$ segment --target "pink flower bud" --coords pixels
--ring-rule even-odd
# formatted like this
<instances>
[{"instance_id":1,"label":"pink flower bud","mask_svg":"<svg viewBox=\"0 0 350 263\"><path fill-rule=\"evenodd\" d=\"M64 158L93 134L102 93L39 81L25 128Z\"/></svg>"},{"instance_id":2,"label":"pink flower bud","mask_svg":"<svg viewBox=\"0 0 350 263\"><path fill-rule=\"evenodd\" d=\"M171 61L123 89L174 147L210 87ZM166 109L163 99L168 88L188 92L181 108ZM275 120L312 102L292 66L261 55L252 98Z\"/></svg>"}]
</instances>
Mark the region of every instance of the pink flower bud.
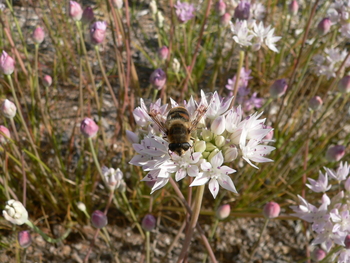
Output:
<instances>
[{"instance_id":1,"label":"pink flower bud","mask_svg":"<svg viewBox=\"0 0 350 263\"><path fill-rule=\"evenodd\" d=\"M7 118L13 118L16 114L16 107L14 103L6 99L5 100L1 106L1 111L3 115Z\"/></svg>"},{"instance_id":2,"label":"pink flower bud","mask_svg":"<svg viewBox=\"0 0 350 263\"><path fill-rule=\"evenodd\" d=\"M37 28L33 31L32 36L34 43L39 44L41 44L43 41L45 37L45 33L43 29L40 27L35 27Z\"/></svg>"},{"instance_id":3,"label":"pink flower bud","mask_svg":"<svg viewBox=\"0 0 350 263\"><path fill-rule=\"evenodd\" d=\"M350 91L350 75L346 75L348 76L344 76L338 83L338 90L342 93L349 93Z\"/></svg>"},{"instance_id":4,"label":"pink flower bud","mask_svg":"<svg viewBox=\"0 0 350 263\"><path fill-rule=\"evenodd\" d=\"M120 9L123 7L123 0L112 0L112 3L115 8Z\"/></svg>"},{"instance_id":5,"label":"pink flower bud","mask_svg":"<svg viewBox=\"0 0 350 263\"><path fill-rule=\"evenodd\" d=\"M316 261L317 262L321 261L322 260L326 257L326 252L323 250L319 248L317 248L313 250L311 256L312 260Z\"/></svg>"},{"instance_id":6,"label":"pink flower bud","mask_svg":"<svg viewBox=\"0 0 350 263\"><path fill-rule=\"evenodd\" d=\"M273 138L274 132L271 126L268 126L264 125L263 128L266 129L271 129L269 133L264 137L264 140L271 140Z\"/></svg>"},{"instance_id":7,"label":"pink flower bud","mask_svg":"<svg viewBox=\"0 0 350 263\"><path fill-rule=\"evenodd\" d=\"M148 214L143 218L142 223L142 228L146 231L152 231L156 226L156 219L153 215L149 214Z\"/></svg>"},{"instance_id":8,"label":"pink flower bud","mask_svg":"<svg viewBox=\"0 0 350 263\"><path fill-rule=\"evenodd\" d=\"M309 107L310 109L316 111L314 110L319 110L321 107L323 103L322 99L318 96L316 96L312 98L309 101Z\"/></svg>"},{"instance_id":9,"label":"pink flower bud","mask_svg":"<svg viewBox=\"0 0 350 263\"><path fill-rule=\"evenodd\" d=\"M150 78L150 82L153 86L155 88L159 90L161 90L165 84L166 82L166 76L165 72L161 69L157 69L151 74Z\"/></svg>"},{"instance_id":10,"label":"pink flower bud","mask_svg":"<svg viewBox=\"0 0 350 263\"><path fill-rule=\"evenodd\" d=\"M96 228L100 228L98 229L105 227L108 223L108 221L107 216L101 211L97 210L93 212L91 218L92 225Z\"/></svg>"},{"instance_id":11,"label":"pink flower bud","mask_svg":"<svg viewBox=\"0 0 350 263\"><path fill-rule=\"evenodd\" d=\"M80 129L83 135L88 138L91 138L95 136L99 129L98 125L91 119L89 118L85 118L81 123Z\"/></svg>"},{"instance_id":12,"label":"pink flower bud","mask_svg":"<svg viewBox=\"0 0 350 263\"><path fill-rule=\"evenodd\" d=\"M288 86L286 80L284 79L279 79L275 81L270 88L270 94L272 98L278 98L284 95L286 91Z\"/></svg>"},{"instance_id":13,"label":"pink flower bud","mask_svg":"<svg viewBox=\"0 0 350 263\"><path fill-rule=\"evenodd\" d=\"M106 33L107 23L104 21L96 21L91 27L90 32L91 42L95 45L96 45L103 42L105 38Z\"/></svg>"},{"instance_id":14,"label":"pink flower bud","mask_svg":"<svg viewBox=\"0 0 350 263\"><path fill-rule=\"evenodd\" d=\"M52 83L52 79L51 76L47 75L45 75L43 79L43 85L46 87L50 87Z\"/></svg>"},{"instance_id":15,"label":"pink flower bud","mask_svg":"<svg viewBox=\"0 0 350 263\"><path fill-rule=\"evenodd\" d=\"M222 220L226 218L230 215L230 205L228 204L226 204L221 206L217 209L216 213L216 217L220 220Z\"/></svg>"},{"instance_id":16,"label":"pink flower bud","mask_svg":"<svg viewBox=\"0 0 350 263\"><path fill-rule=\"evenodd\" d=\"M350 249L350 235L347 235L345 238L344 242L345 244L346 249Z\"/></svg>"},{"instance_id":17,"label":"pink flower bud","mask_svg":"<svg viewBox=\"0 0 350 263\"><path fill-rule=\"evenodd\" d=\"M225 13L225 14L221 16L220 21L221 25L225 27L229 25L229 21L230 22L232 17L229 13Z\"/></svg>"},{"instance_id":18,"label":"pink flower bud","mask_svg":"<svg viewBox=\"0 0 350 263\"><path fill-rule=\"evenodd\" d=\"M240 20L248 20L248 19L250 15L250 2L245 0L241 0L237 6L234 12L234 18Z\"/></svg>"},{"instance_id":19,"label":"pink flower bud","mask_svg":"<svg viewBox=\"0 0 350 263\"><path fill-rule=\"evenodd\" d=\"M78 3L74 1L70 1L69 12L69 16L75 21L80 21L82 17L83 11L79 3Z\"/></svg>"},{"instance_id":20,"label":"pink flower bud","mask_svg":"<svg viewBox=\"0 0 350 263\"><path fill-rule=\"evenodd\" d=\"M278 217L280 213L280 207L278 203L274 202L269 202L264 206L263 213L264 216L269 219Z\"/></svg>"},{"instance_id":21,"label":"pink flower bud","mask_svg":"<svg viewBox=\"0 0 350 263\"><path fill-rule=\"evenodd\" d=\"M345 147L341 145L334 145L336 146L332 146L327 149L326 156L325 156L328 161L331 162L337 162L344 156L345 152Z\"/></svg>"},{"instance_id":22,"label":"pink flower bud","mask_svg":"<svg viewBox=\"0 0 350 263\"><path fill-rule=\"evenodd\" d=\"M331 20L327 17L327 18L322 19L319 23L317 27L317 32L318 30L319 34L323 35L327 34L330 30L330 28L332 24Z\"/></svg>"},{"instance_id":23,"label":"pink flower bud","mask_svg":"<svg viewBox=\"0 0 350 263\"><path fill-rule=\"evenodd\" d=\"M4 126L0 125L0 144L5 144L7 143L9 138L10 138L10 133L8 129Z\"/></svg>"},{"instance_id":24,"label":"pink flower bud","mask_svg":"<svg viewBox=\"0 0 350 263\"><path fill-rule=\"evenodd\" d=\"M289 5L288 8L289 6L289 11L291 15L296 15L298 13L299 5L297 1L296 0L292 0Z\"/></svg>"},{"instance_id":25,"label":"pink flower bud","mask_svg":"<svg viewBox=\"0 0 350 263\"><path fill-rule=\"evenodd\" d=\"M26 248L30 246L32 242L32 239L29 231L25 230L26 231L22 231L18 233L18 241L19 245L23 248Z\"/></svg>"},{"instance_id":26,"label":"pink flower bud","mask_svg":"<svg viewBox=\"0 0 350 263\"><path fill-rule=\"evenodd\" d=\"M166 60L168 56L169 52L169 51L168 47L164 46L162 47L158 50L158 55L161 60Z\"/></svg>"},{"instance_id":27,"label":"pink flower bud","mask_svg":"<svg viewBox=\"0 0 350 263\"><path fill-rule=\"evenodd\" d=\"M223 0L219 0L216 4L215 6L215 10L219 16L221 16L225 14L226 10L226 5L224 1Z\"/></svg>"},{"instance_id":28,"label":"pink flower bud","mask_svg":"<svg viewBox=\"0 0 350 263\"><path fill-rule=\"evenodd\" d=\"M128 139L131 143L139 143L140 141L140 139L138 135L128 130L126 130L126 135Z\"/></svg>"},{"instance_id":29,"label":"pink flower bud","mask_svg":"<svg viewBox=\"0 0 350 263\"><path fill-rule=\"evenodd\" d=\"M85 24L89 24L93 21L94 17L93 9L90 7L86 7L83 12L82 17L82 23Z\"/></svg>"},{"instance_id":30,"label":"pink flower bud","mask_svg":"<svg viewBox=\"0 0 350 263\"><path fill-rule=\"evenodd\" d=\"M14 69L15 62L4 50L0 58L0 69L5 75L9 75L13 73Z\"/></svg>"}]
</instances>

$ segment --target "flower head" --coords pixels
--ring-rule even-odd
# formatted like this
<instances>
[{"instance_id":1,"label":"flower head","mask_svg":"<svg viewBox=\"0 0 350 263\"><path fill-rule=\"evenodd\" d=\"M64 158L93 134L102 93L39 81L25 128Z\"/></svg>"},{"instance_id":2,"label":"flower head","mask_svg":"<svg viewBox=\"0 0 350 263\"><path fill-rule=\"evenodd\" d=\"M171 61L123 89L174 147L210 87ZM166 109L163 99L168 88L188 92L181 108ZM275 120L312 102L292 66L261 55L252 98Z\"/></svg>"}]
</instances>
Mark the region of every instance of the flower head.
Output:
<instances>
[{"instance_id":1,"label":"flower head","mask_svg":"<svg viewBox=\"0 0 350 263\"><path fill-rule=\"evenodd\" d=\"M219 190L219 186L233 192L237 192L231 177L235 170L224 164L224 162L232 162L241 157L255 167L251 162L264 162L273 161L264 157L275 148L265 144L269 141L263 138L272 130L263 126L265 119L258 119L261 115L256 113L244 118L241 107L234 108L231 104L232 96L226 99L219 96L217 92L208 97L201 91L201 100L197 103L191 96L190 100L184 102L184 106L180 107L175 101L171 100L171 108L167 105L161 105L160 99L147 108L142 99L139 107L134 110L134 117L139 127L137 134L129 134L130 139L137 154L133 157L129 163L141 167L148 174L141 180L154 184L151 193L166 185L172 175L178 181L187 176L195 178L190 186L197 186L209 182L209 188L215 199ZM191 135L189 141L179 143L174 139L169 138L169 124L165 125L166 120L173 117L175 113L187 116L196 129ZM180 111L173 110L171 109L179 106ZM181 152L173 145L179 145ZM183 145L188 148L181 148Z\"/></svg>"},{"instance_id":2,"label":"flower head","mask_svg":"<svg viewBox=\"0 0 350 263\"><path fill-rule=\"evenodd\" d=\"M27 211L21 202L12 199L6 202L5 210L3 210L3 215L8 222L9 220L12 224L21 225L28 221L28 213Z\"/></svg>"},{"instance_id":3,"label":"flower head","mask_svg":"<svg viewBox=\"0 0 350 263\"><path fill-rule=\"evenodd\" d=\"M216 211L216 217L220 220L222 220L226 218L230 215L230 210L231 212L230 205L228 204L224 204L226 205L221 205Z\"/></svg>"},{"instance_id":4,"label":"flower head","mask_svg":"<svg viewBox=\"0 0 350 263\"><path fill-rule=\"evenodd\" d=\"M150 82L153 86L155 88L159 90L163 88L166 82L166 74L161 68L157 69L151 74L150 78Z\"/></svg>"},{"instance_id":5,"label":"flower head","mask_svg":"<svg viewBox=\"0 0 350 263\"><path fill-rule=\"evenodd\" d=\"M156 225L156 219L153 215L149 214L148 214L143 218L142 223L142 228L147 231L153 231L151 230L155 229Z\"/></svg>"},{"instance_id":6,"label":"flower head","mask_svg":"<svg viewBox=\"0 0 350 263\"><path fill-rule=\"evenodd\" d=\"M263 211L263 215L267 218L269 218L269 219L278 217L280 212L280 205L278 203L274 202L268 202L264 207Z\"/></svg>"},{"instance_id":7,"label":"flower head","mask_svg":"<svg viewBox=\"0 0 350 263\"><path fill-rule=\"evenodd\" d=\"M33 32L32 36L33 40L36 44L41 44L43 41L45 37L45 33L43 29L40 27L36 27L36 28Z\"/></svg>"},{"instance_id":8,"label":"flower head","mask_svg":"<svg viewBox=\"0 0 350 263\"><path fill-rule=\"evenodd\" d=\"M104 21L97 21L91 26L90 31L91 42L95 45L102 43L104 41L106 33L107 23Z\"/></svg>"},{"instance_id":9,"label":"flower head","mask_svg":"<svg viewBox=\"0 0 350 263\"><path fill-rule=\"evenodd\" d=\"M108 220L106 215L101 211L99 210L97 210L93 212L91 216L91 220L92 224L94 227L99 229L104 227L108 224Z\"/></svg>"},{"instance_id":10,"label":"flower head","mask_svg":"<svg viewBox=\"0 0 350 263\"><path fill-rule=\"evenodd\" d=\"M80 5L80 4L75 1L70 1L69 12L69 16L75 21L80 21L82 17L83 13L83 11Z\"/></svg>"},{"instance_id":11,"label":"flower head","mask_svg":"<svg viewBox=\"0 0 350 263\"><path fill-rule=\"evenodd\" d=\"M32 242L32 239L29 231L27 230L23 230L25 231L20 231L18 234L18 241L19 245L23 248L26 248L30 246Z\"/></svg>"},{"instance_id":12,"label":"flower head","mask_svg":"<svg viewBox=\"0 0 350 263\"><path fill-rule=\"evenodd\" d=\"M345 146L341 145L336 145L328 148L325 156L327 160L331 162L338 161L344 156L345 152Z\"/></svg>"},{"instance_id":13,"label":"flower head","mask_svg":"<svg viewBox=\"0 0 350 263\"><path fill-rule=\"evenodd\" d=\"M107 184L111 191L113 191L120 186L123 180L123 174L118 167L116 170L112 168L108 168L105 166L104 166L100 169L102 169L102 173L104 177L106 184Z\"/></svg>"},{"instance_id":14,"label":"flower head","mask_svg":"<svg viewBox=\"0 0 350 263\"><path fill-rule=\"evenodd\" d=\"M90 138L94 137L97 133L99 129L98 125L91 119L89 118L85 118L81 123L80 129L82 133L85 137Z\"/></svg>"},{"instance_id":15,"label":"flower head","mask_svg":"<svg viewBox=\"0 0 350 263\"><path fill-rule=\"evenodd\" d=\"M177 1L177 4L174 5L176 12L175 10L179 22L182 23L184 23L190 20L195 16L194 13L195 9L193 4L190 4L186 2L183 2Z\"/></svg>"},{"instance_id":16,"label":"flower head","mask_svg":"<svg viewBox=\"0 0 350 263\"><path fill-rule=\"evenodd\" d=\"M241 0L238 4L236 8L235 9L234 14L234 18L240 20L247 20L249 18L250 14L250 10L251 6L250 1L245 0Z\"/></svg>"},{"instance_id":17,"label":"flower head","mask_svg":"<svg viewBox=\"0 0 350 263\"><path fill-rule=\"evenodd\" d=\"M50 87L52 83L52 77L49 75L45 75L42 81L43 81L43 85L46 87Z\"/></svg>"},{"instance_id":18,"label":"flower head","mask_svg":"<svg viewBox=\"0 0 350 263\"><path fill-rule=\"evenodd\" d=\"M0 69L5 75L9 75L13 73L14 69L15 62L4 50L0 58Z\"/></svg>"},{"instance_id":19,"label":"flower head","mask_svg":"<svg viewBox=\"0 0 350 263\"><path fill-rule=\"evenodd\" d=\"M10 138L10 133L8 129L4 126L0 125L0 144L5 144L7 143L9 138Z\"/></svg>"},{"instance_id":20,"label":"flower head","mask_svg":"<svg viewBox=\"0 0 350 263\"><path fill-rule=\"evenodd\" d=\"M85 8L82 15L82 19L81 20L83 24L90 24L94 19L94 14L93 9L89 6Z\"/></svg>"},{"instance_id":21,"label":"flower head","mask_svg":"<svg viewBox=\"0 0 350 263\"><path fill-rule=\"evenodd\" d=\"M11 118L15 117L17 108L16 107L14 103L6 99L5 99L1 106L1 111L3 115L7 118Z\"/></svg>"}]
</instances>

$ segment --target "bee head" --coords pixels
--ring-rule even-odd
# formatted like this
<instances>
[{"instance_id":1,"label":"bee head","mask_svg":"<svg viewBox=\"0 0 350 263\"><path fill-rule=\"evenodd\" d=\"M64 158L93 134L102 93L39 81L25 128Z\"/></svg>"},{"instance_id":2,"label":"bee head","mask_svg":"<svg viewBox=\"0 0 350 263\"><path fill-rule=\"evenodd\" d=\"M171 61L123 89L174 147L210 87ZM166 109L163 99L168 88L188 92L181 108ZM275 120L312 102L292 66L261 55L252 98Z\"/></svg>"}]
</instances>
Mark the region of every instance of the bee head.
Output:
<instances>
[{"instance_id":1,"label":"bee head","mask_svg":"<svg viewBox=\"0 0 350 263\"><path fill-rule=\"evenodd\" d=\"M192 146L187 142L183 142L185 143L170 143L169 146L169 150L173 152L174 152L180 156L181 156Z\"/></svg>"}]
</instances>

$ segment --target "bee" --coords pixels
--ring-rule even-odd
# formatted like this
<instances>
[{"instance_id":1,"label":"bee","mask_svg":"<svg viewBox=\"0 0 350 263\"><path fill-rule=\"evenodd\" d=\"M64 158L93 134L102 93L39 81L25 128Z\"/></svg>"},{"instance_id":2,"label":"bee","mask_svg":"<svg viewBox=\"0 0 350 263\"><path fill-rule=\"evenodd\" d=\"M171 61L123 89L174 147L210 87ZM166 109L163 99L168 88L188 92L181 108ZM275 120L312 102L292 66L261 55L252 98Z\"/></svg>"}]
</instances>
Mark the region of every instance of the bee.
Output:
<instances>
[{"instance_id":1,"label":"bee","mask_svg":"<svg viewBox=\"0 0 350 263\"><path fill-rule=\"evenodd\" d=\"M190 135L196 128L201 119L205 114L209 106L199 105L194 113L194 116L191 121L190 115L188 111L185 107L179 106L172 108L168 113L165 122L162 119L157 113L151 110L148 114L152 119L164 133L165 135L163 138L169 142L169 151L174 152L178 155L181 156L192 147L189 141L195 139Z\"/></svg>"}]
</instances>

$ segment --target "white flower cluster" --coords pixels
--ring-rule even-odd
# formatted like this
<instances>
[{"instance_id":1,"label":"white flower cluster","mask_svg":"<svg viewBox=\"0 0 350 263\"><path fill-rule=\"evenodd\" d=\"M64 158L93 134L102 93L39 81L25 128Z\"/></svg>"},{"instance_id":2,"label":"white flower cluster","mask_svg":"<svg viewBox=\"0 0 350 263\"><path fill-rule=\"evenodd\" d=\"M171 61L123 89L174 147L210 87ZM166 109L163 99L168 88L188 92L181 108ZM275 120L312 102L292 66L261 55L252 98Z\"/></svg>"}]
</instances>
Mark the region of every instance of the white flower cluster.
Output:
<instances>
[{"instance_id":1,"label":"white flower cluster","mask_svg":"<svg viewBox=\"0 0 350 263\"><path fill-rule=\"evenodd\" d=\"M274 36L275 29L269 25L266 29L261 21L258 25L254 20L249 22L245 20L241 21L239 20L234 23L231 22L231 30L234 35L233 38L240 46L252 46L252 50L255 51L259 50L263 45L267 46L271 50L277 53L279 52L274 44L282 38L278 36Z\"/></svg>"},{"instance_id":2,"label":"white flower cluster","mask_svg":"<svg viewBox=\"0 0 350 263\"><path fill-rule=\"evenodd\" d=\"M319 76L322 75L326 76L327 78L328 79L336 76L336 73L342 63L346 57L347 56L347 52L346 50L342 50L342 51L338 48L325 48L324 53L326 54L324 55L319 54L313 57L313 62L315 63L314 68L315 73ZM349 67L350 65L350 57L345 63L344 67Z\"/></svg>"},{"instance_id":3,"label":"white flower cluster","mask_svg":"<svg viewBox=\"0 0 350 263\"><path fill-rule=\"evenodd\" d=\"M181 156L169 150L169 142L162 137L164 136L147 112L156 113L159 120L165 120L168 112L168 105L161 105L160 99L155 103L151 105L149 111L141 98L141 106L136 108L133 113L136 122L140 127L137 134L128 131L127 136L133 143L133 147L137 153L129 163L140 167L148 173L143 180L155 182L151 193L161 188L169 181L169 177L174 174L177 181L182 179L187 175L195 178L190 186L198 186L209 182L209 188L214 198L218 195L219 186L233 192L237 192L230 176L235 170L223 164L235 161L240 156L252 166L258 168L252 162L262 163L273 161L264 156L276 148L264 144L270 141L263 138L272 130L264 126L265 119L259 119L262 113L255 113L243 119L241 107L234 108L230 107L233 97L225 100L215 92L208 104L205 94L201 92L202 99L198 105L192 97L188 102L185 101L184 106L188 111L191 122L197 113L197 109L201 107L208 107L207 112L198 124L196 132L192 133L194 141L189 142L192 147ZM179 105L171 99L172 109Z\"/></svg>"},{"instance_id":4,"label":"white flower cluster","mask_svg":"<svg viewBox=\"0 0 350 263\"><path fill-rule=\"evenodd\" d=\"M316 238L312 241L312 245L323 244L328 252L329 252L333 245L336 244L344 247L334 254L331 262L335 262L335 260L338 256L337 263L350 262L350 176L350 165L346 163L340 163L339 167L336 171L326 168L325 167L326 172L324 175L320 170L318 180L308 179L310 184L306 184L313 192L324 193L321 200L321 205L317 207L309 203L302 197L298 196L301 204L297 206L291 206L291 208L295 213L293 215L298 217L310 223L312 229L316 234ZM328 181L328 177L335 180L338 184L333 186L338 190L344 188L345 191L341 190L338 194L330 198L325 192L331 190L333 185L329 185Z\"/></svg>"}]
</instances>

